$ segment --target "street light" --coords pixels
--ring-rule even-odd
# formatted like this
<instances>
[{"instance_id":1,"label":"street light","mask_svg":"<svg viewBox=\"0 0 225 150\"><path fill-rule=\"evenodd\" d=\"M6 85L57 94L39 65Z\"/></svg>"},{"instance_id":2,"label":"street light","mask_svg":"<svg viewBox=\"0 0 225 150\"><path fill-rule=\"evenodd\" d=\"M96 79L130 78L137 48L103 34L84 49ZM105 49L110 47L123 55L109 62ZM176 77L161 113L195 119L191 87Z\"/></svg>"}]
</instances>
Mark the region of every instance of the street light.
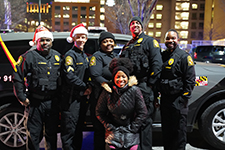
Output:
<instances>
[{"instance_id":1,"label":"street light","mask_svg":"<svg viewBox=\"0 0 225 150\"><path fill-rule=\"evenodd\" d=\"M41 7L41 0L39 0L39 25L41 25L41 11L40 13Z\"/></svg>"}]
</instances>

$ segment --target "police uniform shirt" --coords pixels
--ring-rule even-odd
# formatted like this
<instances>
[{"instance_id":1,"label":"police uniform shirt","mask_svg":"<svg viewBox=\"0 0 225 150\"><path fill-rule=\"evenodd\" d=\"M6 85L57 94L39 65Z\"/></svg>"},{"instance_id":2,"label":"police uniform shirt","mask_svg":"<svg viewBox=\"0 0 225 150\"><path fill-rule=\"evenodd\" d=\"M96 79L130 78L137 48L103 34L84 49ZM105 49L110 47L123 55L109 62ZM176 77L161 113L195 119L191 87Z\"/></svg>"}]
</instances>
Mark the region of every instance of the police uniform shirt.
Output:
<instances>
[{"instance_id":1,"label":"police uniform shirt","mask_svg":"<svg viewBox=\"0 0 225 150\"><path fill-rule=\"evenodd\" d=\"M159 74L161 70L162 63L161 52L160 54L161 49L158 42L153 38L144 34L145 33L141 33L138 38L138 39L134 41L132 40L131 39L132 43L137 43L133 46L135 47L139 47L141 46L144 52L148 57L149 69L145 76L147 76L148 80L149 81L147 81L149 85L154 85L159 76ZM129 45L129 42L128 45L125 46L121 55L121 57L125 57L125 52ZM135 69L133 73L138 79L139 74L135 74Z\"/></svg>"},{"instance_id":2,"label":"police uniform shirt","mask_svg":"<svg viewBox=\"0 0 225 150\"><path fill-rule=\"evenodd\" d=\"M93 80L98 83L108 82L108 81L112 79L112 75L110 71L109 70L109 65L112 59L114 58L118 58L118 54L117 54L113 52L109 54L106 53L101 51L98 51L94 53L90 60L89 66L91 77L92 75L92 80Z\"/></svg>"},{"instance_id":3,"label":"police uniform shirt","mask_svg":"<svg viewBox=\"0 0 225 150\"><path fill-rule=\"evenodd\" d=\"M163 66L161 76L162 79L178 78L181 77L183 82L183 87L182 96L188 98L190 98L190 96L195 84L195 74L194 63L190 55L185 51L180 49L178 45L175 50L172 52L171 52L168 50L166 50L162 52Z\"/></svg>"},{"instance_id":4,"label":"police uniform shirt","mask_svg":"<svg viewBox=\"0 0 225 150\"><path fill-rule=\"evenodd\" d=\"M15 88L15 93L18 98L22 102L26 100L27 95L24 93L27 87L29 92L30 91L39 93L44 92L42 90L41 84L45 84L45 90L49 91L56 90L57 86L57 80L60 74L60 70L61 54L55 50L51 49L48 55L44 57L44 56L40 55L39 51L31 48L32 49L28 51L19 57L16 67L17 67L17 72L13 72L13 80ZM41 83L43 78L43 81L48 81L45 83ZM27 84L29 85L25 85L25 83Z\"/></svg>"},{"instance_id":5,"label":"police uniform shirt","mask_svg":"<svg viewBox=\"0 0 225 150\"><path fill-rule=\"evenodd\" d=\"M87 87L86 83L84 82L86 74L85 74L87 70L89 61L87 55L84 53L85 52L80 50L75 46L65 54L64 59L62 63L63 77L66 83L65 84L75 88L77 90L82 91L80 90L85 90Z\"/></svg>"}]
</instances>

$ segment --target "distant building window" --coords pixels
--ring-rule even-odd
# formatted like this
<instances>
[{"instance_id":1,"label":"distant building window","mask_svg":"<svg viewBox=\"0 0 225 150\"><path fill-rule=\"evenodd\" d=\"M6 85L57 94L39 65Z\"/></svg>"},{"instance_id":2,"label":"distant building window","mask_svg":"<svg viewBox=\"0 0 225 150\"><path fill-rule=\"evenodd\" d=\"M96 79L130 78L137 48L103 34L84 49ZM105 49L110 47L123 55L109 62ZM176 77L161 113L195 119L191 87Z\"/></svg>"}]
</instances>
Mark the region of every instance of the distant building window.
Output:
<instances>
[{"instance_id":1,"label":"distant building window","mask_svg":"<svg viewBox=\"0 0 225 150\"><path fill-rule=\"evenodd\" d=\"M202 20L204 20L204 13L200 13L199 15L199 19Z\"/></svg>"},{"instance_id":2,"label":"distant building window","mask_svg":"<svg viewBox=\"0 0 225 150\"><path fill-rule=\"evenodd\" d=\"M65 14L64 13L63 18L69 18L70 17L69 14Z\"/></svg>"},{"instance_id":3,"label":"distant building window","mask_svg":"<svg viewBox=\"0 0 225 150\"><path fill-rule=\"evenodd\" d=\"M63 22L64 25L69 25L69 22Z\"/></svg>"},{"instance_id":4,"label":"distant building window","mask_svg":"<svg viewBox=\"0 0 225 150\"><path fill-rule=\"evenodd\" d=\"M198 7L198 5L196 4L192 4L192 9L197 9Z\"/></svg>"},{"instance_id":5,"label":"distant building window","mask_svg":"<svg viewBox=\"0 0 225 150\"><path fill-rule=\"evenodd\" d=\"M154 28L154 23L149 23L148 26L150 28Z\"/></svg>"},{"instance_id":6,"label":"distant building window","mask_svg":"<svg viewBox=\"0 0 225 150\"><path fill-rule=\"evenodd\" d=\"M196 22L192 22L191 25L191 29L196 29L197 27L196 26Z\"/></svg>"},{"instance_id":7,"label":"distant building window","mask_svg":"<svg viewBox=\"0 0 225 150\"><path fill-rule=\"evenodd\" d=\"M154 36L154 33L152 32L148 32L148 35L152 37Z\"/></svg>"},{"instance_id":8,"label":"distant building window","mask_svg":"<svg viewBox=\"0 0 225 150\"><path fill-rule=\"evenodd\" d=\"M187 2L182 2L184 3L176 3L176 10L183 11L188 11L189 10L189 6L191 4Z\"/></svg>"},{"instance_id":9,"label":"distant building window","mask_svg":"<svg viewBox=\"0 0 225 150\"><path fill-rule=\"evenodd\" d=\"M55 22L55 25L60 25L60 22Z\"/></svg>"},{"instance_id":10,"label":"distant building window","mask_svg":"<svg viewBox=\"0 0 225 150\"><path fill-rule=\"evenodd\" d=\"M156 28L161 28L162 27L162 23L156 23Z\"/></svg>"},{"instance_id":11,"label":"distant building window","mask_svg":"<svg viewBox=\"0 0 225 150\"><path fill-rule=\"evenodd\" d=\"M199 29L203 29L204 25L203 21L202 23L201 21L199 24Z\"/></svg>"},{"instance_id":12,"label":"distant building window","mask_svg":"<svg viewBox=\"0 0 225 150\"><path fill-rule=\"evenodd\" d=\"M182 38L183 39L187 39L188 37L188 31L181 31L180 34Z\"/></svg>"},{"instance_id":13,"label":"distant building window","mask_svg":"<svg viewBox=\"0 0 225 150\"><path fill-rule=\"evenodd\" d=\"M100 15L100 20L105 20L105 15Z\"/></svg>"},{"instance_id":14,"label":"distant building window","mask_svg":"<svg viewBox=\"0 0 225 150\"><path fill-rule=\"evenodd\" d=\"M198 35L198 39L203 39L203 32L199 32Z\"/></svg>"},{"instance_id":15,"label":"distant building window","mask_svg":"<svg viewBox=\"0 0 225 150\"><path fill-rule=\"evenodd\" d=\"M100 12L104 13L105 12L105 8L103 7L101 7L100 10Z\"/></svg>"},{"instance_id":16,"label":"distant building window","mask_svg":"<svg viewBox=\"0 0 225 150\"><path fill-rule=\"evenodd\" d=\"M72 14L72 18L77 18L78 17L77 14Z\"/></svg>"},{"instance_id":17,"label":"distant building window","mask_svg":"<svg viewBox=\"0 0 225 150\"><path fill-rule=\"evenodd\" d=\"M81 15L80 18L86 18L88 16L84 15Z\"/></svg>"},{"instance_id":18,"label":"distant building window","mask_svg":"<svg viewBox=\"0 0 225 150\"><path fill-rule=\"evenodd\" d=\"M86 7L81 7L81 11L86 11Z\"/></svg>"},{"instance_id":19,"label":"distant building window","mask_svg":"<svg viewBox=\"0 0 225 150\"><path fill-rule=\"evenodd\" d=\"M61 18L61 15L57 13L55 13L55 18Z\"/></svg>"},{"instance_id":20,"label":"distant building window","mask_svg":"<svg viewBox=\"0 0 225 150\"><path fill-rule=\"evenodd\" d=\"M156 19L162 19L162 14L156 14Z\"/></svg>"},{"instance_id":21,"label":"distant building window","mask_svg":"<svg viewBox=\"0 0 225 150\"><path fill-rule=\"evenodd\" d=\"M64 5L63 10L70 10L70 7L69 6L65 6Z\"/></svg>"},{"instance_id":22,"label":"distant building window","mask_svg":"<svg viewBox=\"0 0 225 150\"><path fill-rule=\"evenodd\" d=\"M60 6L55 6L55 10L60 10Z\"/></svg>"},{"instance_id":23,"label":"distant building window","mask_svg":"<svg viewBox=\"0 0 225 150\"><path fill-rule=\"evenodd\" d=\"M189 12L176 12L175 19L178 20L188 20L189 18Z\"/></svg>"},{"instance_id":24,"label":"distant building window","mask_svg":"<svg viewBox=\"0 0 225 150\"><path fill-rule=\"evenodd\" d=\"M161 32L156 32L155 35L157 37L161 37Z\"/></svg>"},{"instance_id":25,"label":"distant building window","mask_svg":"<svg viewBox=\"0 0 225 150\"><path fill-rule=\"evenodd\" d=\"M94 11L95 11L96 8L94 7L89 7L89 10Z\"/></svg>"},{"instance_id":26,"label":"distant building window","mask_svg":"<svg viewBox=\"0 0 225 150\"><path fill-rule=\"evenodd\" d=\"M156 10L162 10L163 9L163 5L156 5Z\"/></svg>"},{"instance_id":27,"label":"distant building window","mask_svg":"<svg viewBox=\"0 0 225 150\"><path fill-rule=\"evenodd\" d=\"M150 19L154 19L154 14L152 14L150 18Z\"/></svg>"},{"instance_id":28,"label":"distant building window","mask_svg":"<svg viewBox=\"0 0 225 150\"><path fill-rule=\"evenodd\" d=\"M197 19L197 13L192 13L192 19L195 20Z\"/></svg>"},{"instance_id":29,"label":"distant building window","mask_svg":"<svg viewBox=\"0 0 225 150\"><path fill-rule=\"evenodd\" d=\"M76 26L77 24L78 23L74 22L73 21L72 26Z\"/></svg>"},{"instance_id":30,"label":"distant building window","mask_svg":"<svg viewBox=\"0 0 225 150\"><path fill-rule=\"evenodd\" d=\"M78 10L78 7L74 6L73 5L72 10Z\"/></svg>"},{"instance_id":31,"label":"distant building window","mask_svg":"<svg viewBox=\"0 0 225 150\"><path fill-rule=\"evenodd\" d=\"M191 32L191 38L195 38L196 36L196 32Z\"/></svg>"},{"instance_id":32,"label":"distant building window","mask_svg":"<svg viewBox=\"0 0 225 150\"><path fill-rule=\"evenodd\" d=\"M188 29L188 25L190 23L185 21L181 22L177 22L179 21L175 22L175 29Z\"/></svg>"},{"instance_id":33,"label":"distant building window","mask_svg":"<svg viewBox=\"0 0 225 150\"><path fill-rule=\"evenodd\" d=\"M204 11L205 9L205 3L201 3L203 4L200 4L200 10Z\"/></svg>"}]
</instances>

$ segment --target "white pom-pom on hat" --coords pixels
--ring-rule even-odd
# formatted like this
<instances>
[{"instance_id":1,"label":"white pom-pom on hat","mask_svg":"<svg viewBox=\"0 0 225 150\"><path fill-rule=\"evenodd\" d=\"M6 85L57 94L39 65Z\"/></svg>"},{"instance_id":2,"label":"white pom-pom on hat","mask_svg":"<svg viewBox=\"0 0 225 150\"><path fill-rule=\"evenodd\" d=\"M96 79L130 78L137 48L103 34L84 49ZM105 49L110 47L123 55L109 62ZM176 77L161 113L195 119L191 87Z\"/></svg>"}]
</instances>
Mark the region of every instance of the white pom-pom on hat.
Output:
<instances>
[{"instance_id":1,"label":"white pom-pom on hat","mask_svg":"<svg viewBox=\"0 0 225 150\"><path fill-rule=\"evenodd\" d=\"M36 42L38 39L43 37L50 38L51 38L53 42L53 39L54 41L52 33L46 28L40 25L41 26L37 26L39 27L35 30L34 36L32 41L29 41L29 45L32 46L33 46L37 43Z\"/></svg>"},{"instance_id":2,"label":"white pom-pom on hat","mask_svg":"<svg viewBox=\"0 0 225 150\"><path fill-rule=\"evenodd\" d=\"M72 29L70 33L70 36L68 37L67 38L68 43L72 43L73 41L73 37L77 34L83 34L88 35L88 32L84 25L82 24L83 23L79 24Z\"/></svg>"}]
</instances>

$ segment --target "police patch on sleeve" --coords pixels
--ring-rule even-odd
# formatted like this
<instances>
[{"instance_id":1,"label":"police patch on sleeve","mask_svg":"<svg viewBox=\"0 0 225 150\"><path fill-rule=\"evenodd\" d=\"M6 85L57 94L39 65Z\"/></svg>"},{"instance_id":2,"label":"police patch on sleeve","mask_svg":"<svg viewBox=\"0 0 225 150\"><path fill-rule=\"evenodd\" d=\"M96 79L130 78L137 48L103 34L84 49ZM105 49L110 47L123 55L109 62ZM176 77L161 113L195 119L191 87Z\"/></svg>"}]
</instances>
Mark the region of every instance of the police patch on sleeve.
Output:
<instances>
[{"instance_id":1,"label":"police patch on sleeve","mask_svg":"<svg viewBox=\"0 0 225 150\"><path fill-rule=\"evenodd\" d=\"M60 59L58 55L55 55L55 60L58 62Z\"/></svg>"},{"instance_id":2,"label":"police patch on sleeve","mask_svg":"<svg viewBox=\"0 0 225 150\"><path fill-rule=\"evenodd\" d=\"M90 66L95 66L96 64L96 58L97 57L93 56L90 61L89 67Z\"/></svg>"},{"instance_id":3,"label":"police patch on sleeve","mask_svg":"<svg viewBox=\"0 0 225 150\"><path fill-rule=\"evenodd\" d=\"M20 56L19 57L16 64L18 66L20 66L23 60L23 58L24 57Z\"/></svg>"},{"instance_id":4,"label":"police patch on sleeve","mask_svg":"<svg viewBox=\"0 0 225 150\"><path fill-rule=\"evenodd\" d=\"M193 60L190 55L189 57L188 55L187 59L188 63L188 66L193 66L194 64Z\"/></svg>"},{"instance_id":5,"label":"police patch on sleeve","mask_svg":"<svg viewBox=\"0 0 225 150\"><path fill-rule=\"evenodd\" d=\"M154 38L153 43L154 47L159 47L159 44Z\"/></svg>"},{"instance_id":6,"label":"police patch on sleeve","mask_svg":"<svg viewBox=\"0 0 225 150\"><path fill-rule=\"evenodd\" d=\"M71 56L67 56L65 60L65 64L66 66L73 65L73 60Z\"/></svg>"}]
</instances>

